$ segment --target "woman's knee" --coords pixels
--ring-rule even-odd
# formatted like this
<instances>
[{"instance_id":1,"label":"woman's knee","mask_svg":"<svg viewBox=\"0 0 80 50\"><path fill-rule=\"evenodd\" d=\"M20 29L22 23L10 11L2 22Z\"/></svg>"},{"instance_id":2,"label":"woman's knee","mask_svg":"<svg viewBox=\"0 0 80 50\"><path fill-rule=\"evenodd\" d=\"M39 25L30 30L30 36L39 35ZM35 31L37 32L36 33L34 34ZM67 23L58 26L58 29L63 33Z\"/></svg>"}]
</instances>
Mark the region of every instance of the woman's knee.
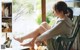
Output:
<instances>
[{"instance_id":1,"label":"woman's knee","mask_svg":"<svg viewBox=\"0 0 80 50\"><path fill-rule=\"evenodd\" d=\"M42 22L41 25L44 26L48 25L48 23L46 22Z\"/></svg>"},{"instance_id":2,"label":"woman's knee","mask_svg":"<svg viewBox=\"0 0 80 50\"><path fill-rule=\"evenodd\" d=\"M42 22L41 25L42 26L46 28L46 29L50 29L51 28L48 24L47 22Z\"/></svg>"}]
</instances>

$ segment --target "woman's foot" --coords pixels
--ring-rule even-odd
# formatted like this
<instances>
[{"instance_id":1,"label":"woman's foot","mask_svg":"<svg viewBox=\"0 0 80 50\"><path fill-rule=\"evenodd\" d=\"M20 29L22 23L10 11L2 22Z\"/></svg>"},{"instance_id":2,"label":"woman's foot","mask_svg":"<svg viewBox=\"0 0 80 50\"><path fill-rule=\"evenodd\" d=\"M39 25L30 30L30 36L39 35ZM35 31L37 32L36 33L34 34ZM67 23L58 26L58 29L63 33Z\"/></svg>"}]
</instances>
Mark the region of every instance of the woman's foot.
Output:
<instances>
[{"instance_id":1,"label":"woman's foot","mask_svg":"<svg viewBox=\"0 0 80 50\"><path fill-rule=\"evenodd\" d=\"M28 43L21 43L21 46L30 46L30 47L34 46L34 42L32 41Z\"/></svg>"},{"instance_id":2,"label":"woman's foot","mask_svg":"<svg viewBox=\"0 0 80 50\"><path fill-rule=\"evenodd\" d=\"M17 38L13 37L13 38L21 43L24 41L20 38Z\"/></svg>"},{"instance_id":3,"label":"woman's foot","mask_svg":"<svg viewBox=\"0 0 80 50\"><path fill-rule=\"evenodd\" d=\"M30 50L34 50L34 40L30 41L32 42L26 43L21 43L21 46L29 46L30 48Z\"/></svg>"},{"instance_id":4,"label":"woman's foot","mask_svg":"<svg viewBox=\"0 0 80 50\"><path fill-rule=\"evenodd\" d=\"M21 46L29 46L30 48L30 50L34 50L34 42L31 42L27 43L22 43Z\"/></svg>"}]
</instances>

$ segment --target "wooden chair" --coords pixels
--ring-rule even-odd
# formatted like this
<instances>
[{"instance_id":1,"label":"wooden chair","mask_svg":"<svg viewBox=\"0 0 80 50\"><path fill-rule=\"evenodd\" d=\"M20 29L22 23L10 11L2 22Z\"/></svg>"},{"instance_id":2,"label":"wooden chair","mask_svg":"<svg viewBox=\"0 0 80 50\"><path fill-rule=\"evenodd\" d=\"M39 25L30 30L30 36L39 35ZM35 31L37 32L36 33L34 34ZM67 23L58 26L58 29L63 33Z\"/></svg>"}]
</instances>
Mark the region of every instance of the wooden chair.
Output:
<instances>
[{"instance_id":1,"label":"wooden chair","mask_svg":"<svg viewBox=\"0 0 80 50\"><path fill-rule=\"evenodd\" d=\"M70 37L61 36L56 39L55 40L55 47L56 45L55 50L70 50L73 44L78 33L80 33L80 19L77 19L75 24L74 31L73 29L72 33Z\"/></svg>"}]
</instances>

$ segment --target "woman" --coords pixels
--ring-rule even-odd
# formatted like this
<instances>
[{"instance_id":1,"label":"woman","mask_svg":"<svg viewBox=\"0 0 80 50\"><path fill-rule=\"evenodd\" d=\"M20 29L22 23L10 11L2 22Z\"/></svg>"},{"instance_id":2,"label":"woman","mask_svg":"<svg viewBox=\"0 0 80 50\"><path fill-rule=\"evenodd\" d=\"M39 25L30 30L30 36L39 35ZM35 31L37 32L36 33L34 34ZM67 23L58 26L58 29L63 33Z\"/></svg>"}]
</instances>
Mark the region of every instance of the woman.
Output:
<instances>
[{"instance_id":1,"label":"woman","mask_svg":"<svg viewBox=\"0 0 80 50\"><path fill-rule=\"evenodd\" d=\"M47 40L47 46L49 50L53 50L53 49L56 50L57 46L55 46L54 41L56 39L52 38ZM73 20L73 10L71 8L67 7L67 14L64 15L67 16L72 21ZM68 22L67 24L70 24L71 23L71 30L73 27L72 27L72 22L69 21L69 20L65 21ZM61 34L61 36L70 36L66 34ZM68 30L63 26L65 28L65 30ZM57 37L59 37L57 36ZM66 18L67 19L67 18ZM70 22L70 23L69 22ZM67 25L68 26L68 25ZM72 30L71 31L72 31ZM64 33L64 32L63 32ZM65 33L66 33L66 32Z\"/></svg>"},{"instance_id":2,"label":"woman","mask_svg":"<svg viewBox=\"0 0 80 50\"><path fill-rule=\"evenodd\" d=\"M68 18L67 14L66 16L67 12L67 6L65 2L61 1L60 1L56 3L53 8L54 15L58 17L57 21L55 25L51 27L45 22L44 22L35 30L28 35L25 36L20 38L15 38L17 41L22 42L24 42L22 41L29 38L33 38L33 39L30 43L26 44L20 44L24 46L28 45L32 46L33 49L34 45L34 41L35 42L38 44L43 41L45 42L46 41L59 35L62 35L69 36L72 31L72 20L71 22L70 18ZM52 47L48 50L52 50L55 48Z\"/></svg>"}]
</instances>

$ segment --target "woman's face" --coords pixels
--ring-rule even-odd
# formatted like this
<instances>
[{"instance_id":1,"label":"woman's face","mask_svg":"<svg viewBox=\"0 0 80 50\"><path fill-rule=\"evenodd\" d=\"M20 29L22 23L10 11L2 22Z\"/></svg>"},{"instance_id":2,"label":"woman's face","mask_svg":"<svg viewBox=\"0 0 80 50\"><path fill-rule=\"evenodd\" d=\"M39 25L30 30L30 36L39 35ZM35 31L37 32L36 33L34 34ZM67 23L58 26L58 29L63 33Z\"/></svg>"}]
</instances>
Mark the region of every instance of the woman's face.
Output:
<instances>
[{"instance_id":1,"label":"woman's face","mask_svg":"<svg viewBox=\"0 0 80 50\"><path fill-rule=\"evenodd\" d=\"M63 13L62 11L58 12L60 11L56 10L53 9L54 16L60 17Z\"/></svg>"},{"instance_id":2,"label":"woman's face","mask_svg":"<svg viewBox=\"0 0 80 50\"><path fill-rule=\"evenodd\" d=\"M53 8L53 15L58 17L59 13L56 9L56 12Z\"/></svg>"}]
</instances>

